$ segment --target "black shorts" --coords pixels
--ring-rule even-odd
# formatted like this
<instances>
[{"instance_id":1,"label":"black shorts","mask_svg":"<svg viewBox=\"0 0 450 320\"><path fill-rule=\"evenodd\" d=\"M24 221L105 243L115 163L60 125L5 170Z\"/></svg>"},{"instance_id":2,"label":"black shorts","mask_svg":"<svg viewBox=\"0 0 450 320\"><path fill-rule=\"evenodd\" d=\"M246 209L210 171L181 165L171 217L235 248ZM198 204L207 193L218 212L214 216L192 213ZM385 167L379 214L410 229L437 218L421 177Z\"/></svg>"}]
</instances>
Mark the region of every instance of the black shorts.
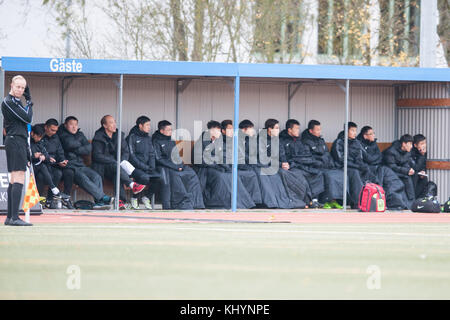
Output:
<instances>
[{"instance_id":1,"label":"black shorts","mask_svg":"<svg viewBox=\"0 0 450 320\"><path fill-rule=\"evenodd\" d=\"M8 172L19 171L26 171L27 164L29 160L28 153L28 143L25 137L17 136L7 136L5 142L5 147L7 162L7 166Z\"/></svg>"}]
</instances>

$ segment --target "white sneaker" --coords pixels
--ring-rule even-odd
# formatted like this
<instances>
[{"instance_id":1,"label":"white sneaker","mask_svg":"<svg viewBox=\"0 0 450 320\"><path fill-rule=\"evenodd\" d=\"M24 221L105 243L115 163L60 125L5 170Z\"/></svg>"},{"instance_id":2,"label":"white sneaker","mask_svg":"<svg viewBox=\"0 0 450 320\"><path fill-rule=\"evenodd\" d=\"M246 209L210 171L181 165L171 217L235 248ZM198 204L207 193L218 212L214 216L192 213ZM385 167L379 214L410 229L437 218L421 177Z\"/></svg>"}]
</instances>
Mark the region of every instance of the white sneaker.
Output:
<instances>
[{"instance_id":1,"label":"white sneaker","mask_svg":"<svg viewBox=\"0 0 450 320\"><path fill-rule=\"evenodd\" d=\"M131 208L137 210L139 209L139 203L137 198L131 198Z\"/></svg>"},{"instance_id":2,"label":"white sneaker","mask_svg":"<svg viewBox=\"0 0 450 320\"><path fill-rule=\"evenodd\" d=\"M146 209L151 210L154 208L152 207L150 199L148 197L144 196L143 198L142 196L142 201Z\"/></svg>"}]
</instances>

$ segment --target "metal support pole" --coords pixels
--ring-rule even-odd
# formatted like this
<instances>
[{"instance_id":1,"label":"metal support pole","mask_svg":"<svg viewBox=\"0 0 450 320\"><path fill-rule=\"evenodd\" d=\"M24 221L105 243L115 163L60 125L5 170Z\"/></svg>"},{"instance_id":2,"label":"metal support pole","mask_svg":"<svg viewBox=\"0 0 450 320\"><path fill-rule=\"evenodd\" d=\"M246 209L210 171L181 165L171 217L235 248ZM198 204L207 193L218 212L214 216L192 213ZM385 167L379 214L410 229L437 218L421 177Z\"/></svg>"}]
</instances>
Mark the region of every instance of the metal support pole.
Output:
<instances>
[{"instance_id":1,"label":"metal support pole","mask_svg":"<svg viewBox=\"0 0 450 320\"><path fill-rule=\"evenodd\" d=\"M121 144L122 122L122 108L123 86L123 74L121 74L120 77L119 90L118 113L118 124L117 133L118 131L117 137L118 141L117 142L117 156L116 179L115 202L115 210L118 211L119 209L120 184L120 173L121 151Z\"/></svg>"},{"instance_id":2,"label":"metal support pole","mask_svg":"<svg viewBox=\"0 0 450 320\"><path fill-rule=\"evenodd\" d=\"M238 168L238 138L239 130L238 126L239 120L239 110L240 88L240 76L238 75L235 79L235 89L234 87L235 92L234 115L234 120L233 124L234 129L233 144L233 154L232 177L232 212L236 212L237 208L237 190Z\"/></svg>"},{"instance_id":3,"label":"metal support pole","mask_svg":"<svg viewBox=\"0 0 450 320\"><path fill-rule=\"evenodd\" d=\"M0 67L0 99L2 99L2 102L5 95L5 74L4 69ZM1 112L0 113L0 132L2 136L2 143L0 144L4 144L3 137L3 116Z\"/></svg>"},{"instance_id":4,"label":"metal support pole","mask_svg":"<svg viewBox=\"0 0 450 320\"><path fill-rule=\"evenodd\" d=\"M344 211L346 211L347 201L347 181L348 149L348 132L349 110L349 96L350 80L346 80L345 102L345 114L344 135L344 171L343 192L343 205Z\"/></svg>"}]
</instances>

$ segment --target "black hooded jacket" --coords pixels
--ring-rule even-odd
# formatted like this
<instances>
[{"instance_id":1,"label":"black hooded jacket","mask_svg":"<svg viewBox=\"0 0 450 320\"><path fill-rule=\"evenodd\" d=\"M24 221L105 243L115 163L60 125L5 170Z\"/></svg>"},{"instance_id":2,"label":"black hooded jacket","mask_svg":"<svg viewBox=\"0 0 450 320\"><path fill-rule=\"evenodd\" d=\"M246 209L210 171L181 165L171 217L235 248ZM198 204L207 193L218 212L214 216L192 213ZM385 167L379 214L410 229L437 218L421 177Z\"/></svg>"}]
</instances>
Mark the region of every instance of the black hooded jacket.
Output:
<instances>
[{"instance_id":1,"label":"black hooded jacket","mask_svg":"<svg viewBox=\"0 0 450 320\"><path fill-rule=\"evenodd\" d=\"M92 146L87 139L83 133L79 129L74 135L66 129L64 125L60 125L57 133L58 133L61 144L63 148L66 159L69 160L68 167L76 168L85 166L83 159L84 156L88 156L92 150Z\"/></svg>"},{"instance_id":2,"label":"black hooded jacket","mask_svg":"<svg viewBox=\"0 0 450 320\"><path fill-rule=\"evenodd\" d=\"M156 130L152 136L153 144L155 152L156 160L156 165L168 168L179 171L179 168L183 168L182 158L179 155L177 146L175 141L171 139L171 136L166 136L157 131ZM176 162L172 161L172 154L173 158Z\"/></svg>"},{"instance_id":3,"label":"black hooded jacket","mask_svg":"<svg viewBox=\"0 0 450 320\"><path fill-rule=\"evenodd\" d=\"M134 126L130 131L129 135L126 139L128 144L129 152L129 160L132 165L136 168L148 173L153 173L156 169L156 158L155 151L153 145L152 137L147 133L140 130L138 126Z\"/></svg>"},{"instance_id":4,"label":"black hooded jacket","mask_svg":"<svg viewBox=\"0 0 450 320\"><path fill-rule=\"evenodd\" d=\"M363 147L358 139L348 139L348 153L347 164L348 168L356 169L362 172L368 172L369 170L368 164L364 162L363 153ZM344 140L345 138L344 131L341 131L338 135L337 139L333 142L331 154L335 161L335 163L339 168L343 168L344 164Z\"/></svg>"},{"instance_id":5,"label":"black hooded jacket","mask_svg":"<svg viewBox=\"0 0 450 320\"><path fill-rule=\"evenodd\" d=\"M395 140L390 147L383 152L383 160L384 164L391 168L395 172L401 176L407 177L410 169L415 168L415 164L411 156L411 152L401 150L401 143L399 140Z\"/></svg>"},{"instance_id":6,"label":"black hooded jacket","mask_svg":"<svg viewBox=\"0 0 450 320\"><path fill-rule=\"evenodd\" d=\"M319 167L315 167L318 165L318 162L314 160L313 154L311 152L309 146L302 142L300 137L293 137L288 134L287 130L283 130L280 134L280 162L288 162L291 168L298 168L303 170L309 173L316 174L320 173Z\"/></svg>"},{"instance_id":7,"label":"black hooded jacket","mask_svg":"<svg viewBox=\"0 0 450 320\"><path fill-rule=\"evenodd\" d=\"M364 136L360 133L357 137L361 144L363 152L363 158L364 162L368 164L370 166L378 166L382 164L383 157L381 152L377 144L377 140L373 141L374 142L364 139Z\"/></svg>"},{"instance_id":8,"label":"black hooded jacket","mask_svg":"<svg viewBox=\"0 0 450 320\"><path fill-rule=\"evenodd\" d=\"M311 134L307 128L301 133L301 140L304 144L308 146L313 156L314 160L314 167L326 169L334 169L335 167L334 161L323 138L321 137L317 137Z\"/></svg>"},{"instance_id":9,"label":"black hooded jacket","mask_svg":"<svg viewBox=\"0 0 450 320\"><path fill-rule=\"evenodd\" d=\"M113 165L117 164L116 160L117 154L118 141L117 137L118 135L117 130L113 134L111 139L106 133L105 129L102 127L96 131L94 137L92 141L92 168L98 172L103 176L104 169L103 171L104 166L109 165ZM122 131L121 136L121 161L125 160L129 160L129 153L128 146L124 138L124 134Z\"/></svg>"}]
</instances>

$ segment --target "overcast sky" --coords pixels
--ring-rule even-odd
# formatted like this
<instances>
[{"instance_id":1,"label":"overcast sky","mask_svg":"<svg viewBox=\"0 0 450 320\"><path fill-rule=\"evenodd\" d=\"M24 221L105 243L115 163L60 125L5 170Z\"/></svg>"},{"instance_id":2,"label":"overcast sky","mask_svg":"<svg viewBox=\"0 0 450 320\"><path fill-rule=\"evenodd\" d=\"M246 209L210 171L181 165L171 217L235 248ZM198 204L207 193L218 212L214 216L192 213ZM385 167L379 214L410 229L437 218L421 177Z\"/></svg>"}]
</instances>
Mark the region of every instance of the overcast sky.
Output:
<instances>
[{"instance_id":1,"label":"overcast sky","mask_svg":"<svg viewBox=\"0 0 450 320\"><path fill-rule=\"evenodd\" d=\"M0 31L6 37L1 39L0 46L0 56L35 57L51 57L52 53L49 44L57 38L57 35L53 36L48 32L49 24L51 24L51 18L47 12L46 8L41 7L42 0L29 0L30 8L27 10L21 1L16 1L6 0L0 7ZM48 39L53 37L53 40Z\"/></svg>"}]
</instances>

